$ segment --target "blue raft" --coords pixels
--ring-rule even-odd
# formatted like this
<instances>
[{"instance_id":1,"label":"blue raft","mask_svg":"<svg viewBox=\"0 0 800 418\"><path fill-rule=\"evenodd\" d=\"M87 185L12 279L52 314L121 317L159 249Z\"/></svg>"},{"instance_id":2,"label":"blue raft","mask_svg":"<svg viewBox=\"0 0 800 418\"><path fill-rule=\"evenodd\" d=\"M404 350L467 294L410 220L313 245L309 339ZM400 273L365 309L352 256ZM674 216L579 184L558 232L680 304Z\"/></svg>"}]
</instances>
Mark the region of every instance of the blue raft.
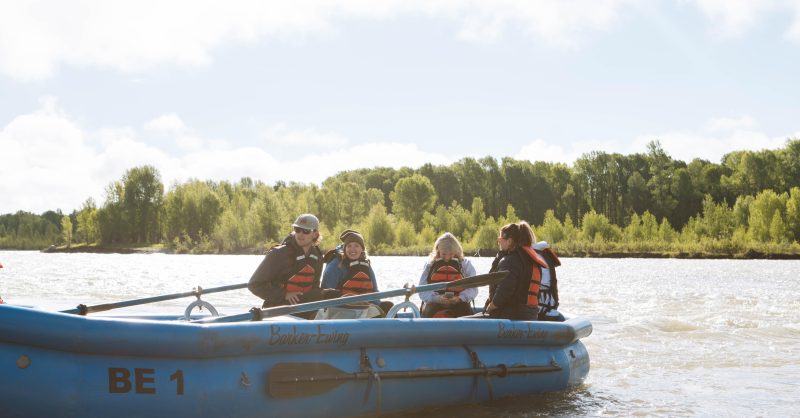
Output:
<instances>
[{"instance_id":1,"label":"blue raft","mask_svg":"<svg viewBox=\"0 0 800 418\"><path fill-rule=\"evenodd\" d=\"M234 323L194 323L164 318L87 317L0 304L0 402L4 416L35 417L275 417L350 416L409 411L430 407L481 401L496 398L562 390L582 383L589 370L589 356L580 339L591 334L591 322L575 317L562 322L410 318L306 321L285 317Z\"/></svg>"}]
</instances>

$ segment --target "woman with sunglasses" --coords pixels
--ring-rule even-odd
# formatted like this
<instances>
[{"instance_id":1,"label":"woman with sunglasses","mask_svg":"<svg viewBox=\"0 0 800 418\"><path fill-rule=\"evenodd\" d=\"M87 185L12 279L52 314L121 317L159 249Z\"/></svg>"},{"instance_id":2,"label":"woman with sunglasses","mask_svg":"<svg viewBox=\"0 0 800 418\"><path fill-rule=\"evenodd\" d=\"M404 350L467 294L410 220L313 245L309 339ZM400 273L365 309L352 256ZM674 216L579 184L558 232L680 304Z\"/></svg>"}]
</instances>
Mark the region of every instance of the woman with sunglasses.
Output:
<instances>
[{"instance_id":1,"label":"woman with sunglasses","mask_svg":"<svg viewBox=\"0 0 800 418\"><path fill-rule=\"evenodd\" d=\"M267 254L250 279L248 287L252 293L264 299L263 307L268 307L309 302L324 299L319 287L322 270L322 255L318 245L321 240L318 218L312 214L303 214L298 217L292 225L293 230L280 245L273 247Z\"/></svg>"},{"instance_id":2,"label":"woman with sunglasses","mask_svg":"<svg viewBox=\"0 0 800 418\"><path fill-rule=\"evenodd\" d=\"M528 223L524 221L503 226L497 239L500 250L492 264L490 272L501 271L509 271L508 275L498 283L490 286L490 294L485 307L485 314L493 318L499 318L517 320L536 320L538 315L538 301L542 275L542 269L549 268L546 262L532 247L534 235Z\"/></svg>"}]
</instances>

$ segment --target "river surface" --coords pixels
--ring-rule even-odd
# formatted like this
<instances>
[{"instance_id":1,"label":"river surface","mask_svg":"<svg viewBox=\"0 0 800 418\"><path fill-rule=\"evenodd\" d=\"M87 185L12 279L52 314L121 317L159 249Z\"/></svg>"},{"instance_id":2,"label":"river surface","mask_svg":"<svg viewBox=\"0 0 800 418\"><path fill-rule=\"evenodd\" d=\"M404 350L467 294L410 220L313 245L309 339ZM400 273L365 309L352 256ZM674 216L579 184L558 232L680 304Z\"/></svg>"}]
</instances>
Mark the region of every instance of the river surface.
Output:
<instances>
[{"instance_id":1,"label":"river surface","mask_svg":"<svg viewBox=\"0 0 800 418\"><path fill-rule=\"evenodd\" d=\"M800 261L742 260L598 259L564 258L558 272L562 310L591 319L595 331L583 340L591 357L591 370L584 385L571 391L431 411L427 416L480 417L597 416L760 416L781 417L800 416ZM35 252L0 251L0 294L7 303L30 305L50 310L70 309L81 303L89 305L188 291L199 285L206 288L246 282L263 257L242 255L88 254L46 254ZM417 283L425 257L372 257L381 290L395 289L409 282ZM203 296L223 314L239 314L261 303L245 289ZM183 313L191 298L117 310L121 313ZM470 258L479 273L487 273L492 258ZM482 288L476 301L481 307L488 293Z\"/></svg>"}]
</instances>

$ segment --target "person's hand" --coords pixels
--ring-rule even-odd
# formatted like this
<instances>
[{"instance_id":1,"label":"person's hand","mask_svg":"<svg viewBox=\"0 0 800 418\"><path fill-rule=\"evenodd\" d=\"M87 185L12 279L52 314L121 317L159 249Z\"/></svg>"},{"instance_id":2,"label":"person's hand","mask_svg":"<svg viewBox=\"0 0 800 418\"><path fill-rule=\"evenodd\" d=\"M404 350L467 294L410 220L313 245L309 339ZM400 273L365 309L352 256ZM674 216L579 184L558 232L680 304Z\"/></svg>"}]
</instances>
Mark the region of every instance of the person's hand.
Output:
<instances>
[{"instance_id":1,"label":"person's hand","mask_svg":"<svg viewBox=\"0 0 800 418\"><path fill-rule=\"evenodd\" d=\"M485 312L491 314L491 312L496 310L499 308L492 303L488 303L490 304L486 307Z\"/></svg>"},{"instance_id":2,"label":"person's hand","mask_svg":"<svg viewBox=\"0 0 800 418\"><path fill-rule=\"evenodd\" d=\"M285 296L285 300L291 305L294 305L299 303L299 297L304 294L302 293L304 292L287 292Z\"/></svg>"},{"instance_id":3,"label":"person's hand","mask_svg":"<svg viewBox=\"0 0 800 418\"><path fill-rule=\"evenodd\" d=\"M450 306L448 305L453 305L459 302L460 298L454 295L449 297L446 295L440 295L439 302L440 304Z\"/></svg>"}]
</instances>

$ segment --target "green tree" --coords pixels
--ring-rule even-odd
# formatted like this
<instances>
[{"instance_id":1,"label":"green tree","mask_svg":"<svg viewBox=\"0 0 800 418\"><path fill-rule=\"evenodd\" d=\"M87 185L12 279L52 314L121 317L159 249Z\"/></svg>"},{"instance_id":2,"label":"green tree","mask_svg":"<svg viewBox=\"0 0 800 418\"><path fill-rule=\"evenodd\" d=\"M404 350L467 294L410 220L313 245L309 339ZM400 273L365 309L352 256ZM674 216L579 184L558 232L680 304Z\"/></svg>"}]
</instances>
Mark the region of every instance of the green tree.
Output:
<instances>
[{"instance_id":1,"label":"green tree","mask_svg":"<svg viewBox=\"0 0 800 418\"><path fill-rule=\"evenodd\" d=\"M775 211L771 220L770 225L769 234L770 238L773 242L780 243L784 243L787 239L788 231L785 224L779 211Z\"/></svg>"},{"instance_id":2,"label":"green tree","mask_svg":"<svg viewBox=\"0 0 800 418\"><path fill-rule=\"evenodd\" d=\"M177 185L167 193L164 199L164 230L167 243L171 241L185 233L194 242L199 242L202 234L212 234L222 212L222 202L209 183L198 180L190 180L185 183Z\"/></svg>"},{"instance_id":3,"label":"green tree","mask_svg":"<svg viewBox=\"0 0 800 418\"><path fill-rule=\"evenodd\" d=\"M398 181L390 196L393 205L394 211L398 216L412 223L418 231L421 228L423 215L431 211L434 207L437 197L433 186L427 178L418 174L407 177Z\"/></svg>"},{"instance_id":4,"label":"green tree","mask_svg":"<svg viewBox=\"0 0 800 418\"><path fill-rule=\"evenodd\" d=\"M77 223L76 236L79 241L89 244L96 243L99 239L98 211L95 203L92 198L88 198L83 204L81 209L77 215Z\"/></svg>"},{"instance_id":5,"label":"green tree","mask_svg":"<svg viewBox=\"0 0 800 418\"><path fill-rule=\"evenodd\" d=\"M476 248L484 250L497 249L497 240L499 228L492 222L483 225L478 228L473 238L472 243Z\"/></svg>"},{"instance_id":6,"label":"green tree","mask_svg":"<svg viewBox=\"0 0 800 418\"><path fill-rule=\"evenodd\" d=\"M677 235L677 231L672 227L667 218L663 218L659 226L659 237L662 242L669 243L675 241Z\"/></svg>"},{"instance_id":7,"label":"green tree","mask_svg":"<svg viewBox=\"0 0 800 418\"><path fill-rule=\"evenodd\" d=\"M395 245L402 247L409 247L415 244L417 239L417 235L412 224L405 220L399 220L395 228Z\"/></svg>"},{"instance_id":8,"label":"green tree","mask_svg":"<svg viewBox=\"0 0 800 418\"><path fill-rule=\"evenodd\" d=\"M673 194L674 161L663 149L659 141L653 141L648 144L648 158L651 176L648 182L648 188L651 193L653 213L658 217L671 217L675 212L678 203Z\"/></svg>"},{"instance_id":9,"label":"green tree","mask_svg":"<svg viewBox=\"0 0 800 418\"><path fill-rule=\"evenodd\" d=\"M101 241L104 244L122 243L127 239L130 223L127 221L125 212L122 205L125 191L122 183L118 181L109 184L105 190L105 201L103 207L98 210L97 217Z\"/></svg>"},{"instance_id":10,"label":"green tree","mask_svg":"<svg viewBox=\"0 0 800 418\"><path fill-rule=\"evenodd\" d=\"M615 242L621 238L622 233L618 226L612 225L608 219L604 215L596 213L595 211L590 211L584 215L582 223L582 229L581 234L584 239L590 241L597 241L598 237L604 241Z\"/></svg>"},{"instance_id":11,"label":"green tree","mask_svg":"<svg viewBox=\"0 0 800 418\"><path fill-rule=\"evenodd\" d=\"M546 211L542 226L543 227L539 228L541 235L539 238L547 241L551 243L556 243L564 240L565 235L562 223L557 219L553 210Z\"/></svg>"},{"instance_id":12,"label":"green tree","mask_svg":"<svg viewBox=\"0 0 800 418\"><path fill-rule=\"evenodd\" d=\"M789 192L789 196L786 205L786 216L787 226L791 239L796 241L800 240L800 187L792 187Z\"/></svg>"},{"instance_id":13,"label":"green tree","mask_svg":"<svg viewBox=\"0 0 800 418\"><path fill-rule=\"evenodd\" d=\"M480 197L475 197L472 202L470 214L471 229L473 232L483 224L486 218L483 201Z\"/></svg>"},{"instance_id":14,"label":"green tree","mask_svg":"<svg viewBox=\"0 0 800 418\"><path fill-rule=\"evenodd\" d=\"M424 165L418 170L418 174L422 175L428 178L434 187L438 198L437 203L444 205L454 201L461 201L462 197L462 190L459 186L459 179L456 175L456 171L452 167L438 166L434 166L429 163Z\"/></svg>"},{"instance_id":15,"label":"green tree","mask_svg":"<svg viewBox=\"0 0 800 418\"><path fill-rule=\"evenodd\" d=\"M800 187L800 138L788 139L784 149L778 151L779 169L779 175L781 178L782 190L789 190L795 187Z\"/></svg>"},{"instance_id":16,"label":"green tree","mask_svg":"<svg viewBox=\"0 0 800 418\"><path fill-rule=\"evenodd\" d=\"M364 233L367 240L367 244L372 249L379 248L383 246L391 246L395 239L395 232L391 221L383 206L380 202L372 208L369 215L366 220L365 225L366 225Z\"/></svg>"},{"instance_id":17,"label":"green tree","mask_svg":"<svg viewBox=\"0 0 800 418\"><path fill-rule=\"evenodd\" d=\"M787 194L779 195L770 189L760 192L754 199L750 207L750 214L748 220L749 229L748 232L751 238L760 242L768 242L771 238L771 226L776 213L782 218L786 207Z\"/></svg>"},{"instance_id":18,"label":"green tree","mask_svg":"<svg viewBox=\"0 0 800 418\"><path fill-rule=\"evenodd\" d=\"M125 192L122 201L123 208L127 219L131 227L129 240L136 243L148 243L155 242L159 236L160 219L164 190L158 170L152 166L147 165L130 169L124 174L122 181Z\"/></svg>"},{"instance_id":19,"label":"green tree","mask_svg":"<svg viewBox=\"0 0 800 418\"><path fill-rule=\"evenodd\" d=\"M62 237L67 247L71 246L73 234L73 226L69 216L64 215L61 220L62 233Z\"/></svg>"}]
</instances>

